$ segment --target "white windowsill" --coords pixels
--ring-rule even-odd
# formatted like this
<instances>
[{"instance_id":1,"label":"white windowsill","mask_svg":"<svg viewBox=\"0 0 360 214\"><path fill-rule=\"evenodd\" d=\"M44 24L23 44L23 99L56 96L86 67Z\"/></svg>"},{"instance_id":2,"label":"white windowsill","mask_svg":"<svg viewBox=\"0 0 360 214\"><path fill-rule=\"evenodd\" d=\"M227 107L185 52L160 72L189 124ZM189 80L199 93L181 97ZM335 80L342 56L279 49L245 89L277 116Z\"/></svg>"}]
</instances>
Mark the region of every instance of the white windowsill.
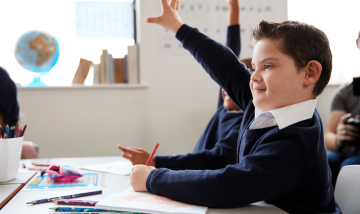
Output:
<instances>
[{"instance_id":1,"label":"white windowsill","mask_svg":"<svg viewBox=\"0 0 360 214\"><path fill-rule=\"evenodd\" d=\"M49 90L68 89L72 90L75 89L145 89L149 86L146 84L101 84L89 85L77 84L73 84L75 85L67 86L59 86L39 87L31 87L17 86L18 90Z\"/></svg>"}]
</instances>

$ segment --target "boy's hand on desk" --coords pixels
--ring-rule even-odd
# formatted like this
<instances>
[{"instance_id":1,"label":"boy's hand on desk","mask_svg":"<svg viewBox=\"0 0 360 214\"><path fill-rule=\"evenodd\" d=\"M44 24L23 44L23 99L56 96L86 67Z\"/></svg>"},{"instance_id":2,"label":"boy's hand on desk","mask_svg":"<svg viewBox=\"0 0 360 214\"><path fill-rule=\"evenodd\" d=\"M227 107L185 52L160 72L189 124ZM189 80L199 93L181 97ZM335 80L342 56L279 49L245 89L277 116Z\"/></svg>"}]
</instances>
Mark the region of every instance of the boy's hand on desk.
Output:
<instances>
[{"instance_id":1,"label":"boy's hand on desk","mask_svg":"<svg viewBox=\"0 0 360 214\"><path fill-rule=\"evenodd\" d=\"M146 164L147 160L149 159L150 153L143 149L132 148L128 147L124 147L120 145L117 145L117 146L123 153L123 157L129 160L130 160L133 165L144 164ZM154 166L155 168L155 158L153 158L150 164L150 166Z\"/></svg>"},{"instance_id":2,"label":"boy's hand on desk","mask_svg":"<svg viewBox=\"0 0 360 214\"><path fill-rule=\"evenodd\" d=\"M146 20L147 23L154 23L159 25L169 30L175 34L178 30L183 24L179 15L178 15L180 0L170 0L170 4L165 0L161 0L162 9L163 11L161 15L157 17L148 17Z\"/></svg>"},{"instance_id":3,"label":"boy's hand on desk","mask_svg":"<svg viewBox=\"0 0 360 214\"><path fill-rule=\"evenodd\" d=\"M151 166L139 165L137 165L132 167L132 173L130 176L130 184L132 187L134 191L141 192L145 192L147 191L146 186L146 181L151 171L155 169L155 167Z\"/></svg>"}]
</instances>

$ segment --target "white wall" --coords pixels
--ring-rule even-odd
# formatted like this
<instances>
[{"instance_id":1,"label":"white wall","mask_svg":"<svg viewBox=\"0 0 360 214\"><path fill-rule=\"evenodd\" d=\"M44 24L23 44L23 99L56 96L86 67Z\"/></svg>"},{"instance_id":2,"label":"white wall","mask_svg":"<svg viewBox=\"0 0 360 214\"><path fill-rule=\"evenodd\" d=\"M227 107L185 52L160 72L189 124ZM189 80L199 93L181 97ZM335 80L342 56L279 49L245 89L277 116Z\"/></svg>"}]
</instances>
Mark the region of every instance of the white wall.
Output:
<instances>
[{"instance_id":1,"label":"white wall","mask_svg":"<svg viewBox=\"0 0 360 214\"><path fill-rule=\"evenodd\" d=\"M139 24L142 31L138 33L140 45L140 73L142 87L66 87L40 88L19 88L18 95L22 111L27 117L28 125L25 140L29 140L40 145L40 157L102 156L122 154L116 149L116 144L120 143L126 146L141 147L151 150L156 143L161 143L157 154L175 154L191 152L207 123L216 110L219 88L203 70L190 54L185 56L176 56L158 55L156 51L156 26L144 23L145 17L157 15L156 9L159 5L159 0L141 0L139 19ZM320 113L324 116L324 122L327 121L327 113L334 86L328 86L324 93L319 99L318 105Z\"/></svg>"}]
</instances>

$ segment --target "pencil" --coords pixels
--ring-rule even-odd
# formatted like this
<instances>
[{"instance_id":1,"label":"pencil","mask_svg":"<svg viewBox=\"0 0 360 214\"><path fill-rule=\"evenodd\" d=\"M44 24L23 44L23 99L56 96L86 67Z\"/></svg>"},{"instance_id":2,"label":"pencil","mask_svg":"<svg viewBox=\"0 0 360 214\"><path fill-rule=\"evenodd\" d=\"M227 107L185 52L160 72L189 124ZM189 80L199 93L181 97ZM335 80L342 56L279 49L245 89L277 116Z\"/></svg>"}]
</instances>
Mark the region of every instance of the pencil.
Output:
<instances>
[{"instance_id":1,"label":"pencil","mask_svg":"<svg viewBox=\"0 0 360 214\"><path fill-rule=\"evenodd\" d=\"M2 126L0 124L0 138L2 138Z\"/></svg>"},{"instance_id":2,"label":"pencil","mask_svg":"<svg viewBox=\"0 0 360 214\"><path fill-rule=\"evenodd\" d=\"M113 211L101 209L92 208L80 207L55 207L51 208L48 208L55 211L65 211L82 212L113 212Z\"/></svg>"},{"instance_id":3,"label":"pencil","mask_svg":"<svg viewBox=\"0 0 360 214\"><path fill-rule=\"evenodd\" d=\"M98 202L99 201L87 200L76 200L64 199L61 199L57 200L53 200L54 203L68 205L74 205L91 206L95 206Z\"/></svg>"},{"instance_id":4,"label":"pencil","mask_svg":"<svg viewBox=\"0 0 360 214\"><path fill-rule=\"evenodd\" d=\"M40 171L47 170L48 167L38 167L34 166L36 167L28 167L27 169L30 171Z\"/></svg>"},{"instance_id":5,"label":"pencil","mask_svg":"<svg viewBox=\"0 0 360 214\"><path fill-rule=\"evenodd\" d=\"M9 130L10 132L9 127L9 125L6 125L5 128L5 132L8 137L9 135Z\"/></svg>"},{"instance_id":6,"label":"pencil","mask_svg":"<svg viewBox=\"0 0 360 214\"><path fill-rule=\"evenodd\" d=\"M27 124L25 124L24 129L23 129L21 137L23 137L25 133L27 126Z\"/></svg>"},{"instance_id":7,"label":"pencil","mask_svg":"<svg viewBox=\"0 0 360 214\"><path fill-rule=\"evenodd\" d=\"M17 137L18 127L18 122L15 127L14 138Z\"/></svg>"},{"instance_id":8,"label":"pencil","mask_svg":"<svg viewBox=\"0 0 360 214\"><path fill-rule=\"evenodd\" d=\"M149 166L156 152L159 145L159 143L157 143L154 148L146 164L146 166Z\"/></svg>"},{"instance_id":9,"label":"pencil","mask_svg":"<svg viewBox=\"0 0 360 214\"><path fill-rule=\"evenodd\" d=\"M13 127L10 127L9 138L12 138L13 134Z\"/></svg>"},{"instance_id":10,"label":"pencil","mask_svg":"<svg viewBox=\"0 0 360 214\"><path fill-rule=\"evenodd\" d=\"M47 167L53 164L39 163L32 163L32 165L37 166L45 166Z\"/></svg>"},{"instance_id":11,"label":"pencil","mask_svg":"<svg viewBox=\"0 0 360 214\"><path fill-rule=\"evenodd\" d=\"M5 132L4 137L5 140L7 138L7 134Z\"/></svg>"},{"instance_id":12,"label":"pencil","mask_svg":"<svg viewBox=\"0 0 360 214\"><path fill-rule=\"evenodd\" d=\"M100 191L96 191L90 192L82 193L70 195L56 197L44 199L35 200L35 201L28 202L25 204L38 204L43 203L50 202L54 200L61 199L67 199L80 197L92 195L98 194L102 194L102 190L98 190Z\"/></svg>"}]
</instances>

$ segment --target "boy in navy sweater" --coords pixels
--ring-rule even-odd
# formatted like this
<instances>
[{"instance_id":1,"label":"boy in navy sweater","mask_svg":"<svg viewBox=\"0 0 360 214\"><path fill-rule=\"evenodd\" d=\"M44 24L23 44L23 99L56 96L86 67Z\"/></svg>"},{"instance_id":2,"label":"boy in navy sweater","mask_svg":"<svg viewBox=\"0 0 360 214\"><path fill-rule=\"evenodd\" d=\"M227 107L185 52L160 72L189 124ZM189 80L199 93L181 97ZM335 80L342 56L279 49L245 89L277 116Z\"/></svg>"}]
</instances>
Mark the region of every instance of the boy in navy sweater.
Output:
<instances>
[{"instance_id":1,"label":"boy in navy sweater","mask_svg":"<svg viewBox=\"0 0 360 214\"><path fill-rule=\"evenodd\" d=\"M218 169L226 167L227 165L236 163L236 143L243 115L243 111L239 109L229 97L223 89L220 89L220 93L218 101L218 106L216 112L209 122L195 147L193 152L185 155L169 156L156 156L150 165L159 168L167 168L175 170L194 169ZM241 48L240 36L239 13L239 9L238 0L233 1L228 1L229 7L229 24L227 32L227 46L233 51L236 56L239 56ZM133 165L140 164L145 164L150 155L148 152L143 149L137 149L125 147L118 145L118 147L123 153L123 157L129 159Z\"/></svg>"},{"instance_id":2,"label":"boy in navy sweater","mask_svg":"<svg viewBox=\"0 0 360 214\"><path fill-rule=\"evenodd\" d=\"M237 148L237 163L218 170L193 170L175 171L163 168L159 169L150 166L136 165L131 176L131 185L135 191L147 191L187 203L211 207L228 208L244 206L257 201L266 201L290 213L342 213L334 198L334 194L331 182L331 175L328 165L321 118L315 107L317 97L324 89L330 78L332 66L332 56L326 35L315 27L302 23L290 21L275 23L261 21L252 34L252 40L255 45L252 60L252 70L251 74L229 49L202 34L196 29L183 24L178 14L179 0L171 0L169 5L166 0L161 0L164 12L158 17L147 18L146 22L158 24L176 34L177 38L204 68L209 74L229 95L234 102L245 111L240 129Z\"/></svg>"}]
</instances>

